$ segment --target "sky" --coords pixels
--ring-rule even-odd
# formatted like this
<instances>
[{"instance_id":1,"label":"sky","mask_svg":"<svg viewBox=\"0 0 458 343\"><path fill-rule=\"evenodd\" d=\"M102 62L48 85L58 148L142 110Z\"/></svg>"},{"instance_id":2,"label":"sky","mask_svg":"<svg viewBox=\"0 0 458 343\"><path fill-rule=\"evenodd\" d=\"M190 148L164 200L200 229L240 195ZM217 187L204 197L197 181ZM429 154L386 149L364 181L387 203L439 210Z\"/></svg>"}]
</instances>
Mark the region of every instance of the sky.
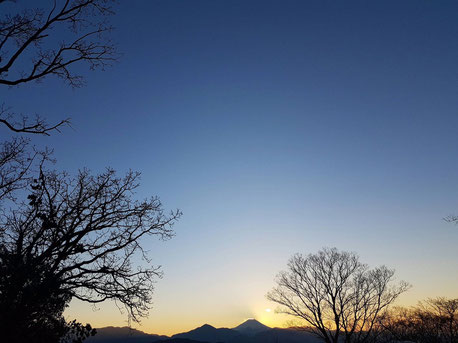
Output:
<instances>
[{"instance_id":1,"label":"sky","mask_svg":"<svg viewBox=\"0 0 458 343\"><path fill-rule=\"evenodd\" d=\"M167 209L180 209L184 214L175 227L175 237L168 241L144 240L154 264L161 265L164 275L155 285L153 309L138 329L159 335L186 331L206 323L219 327L232 327L251 317L271 326L284 326L287 318L275 313L275 306L264 297L275 284L274 279L294 253L314 253L326 246L355 252L370 266L386 265L396 270L396 279L411 282L412 288L398 299L398 304L409 306L431 296L458 297L458 228L442 219L458 212L458 3L454 1L290 1L218 0L210 1L119 1L111 21L115 28L112 37L122 55L118 63L102 72L83 69L86 85L74 90L57 79L0 90L17 112L42 114L50 123L71 116L73 126L49 137L33 137L34 144L53 147L58 168L74 173L85 166L97 174L109 165L122 173L130 169L142 172L142 183L136 197L159 196ZM96 326L126 326L126 317L110 302L97 307L73 301L65 315Z\"/></svg>"}]
</instances>

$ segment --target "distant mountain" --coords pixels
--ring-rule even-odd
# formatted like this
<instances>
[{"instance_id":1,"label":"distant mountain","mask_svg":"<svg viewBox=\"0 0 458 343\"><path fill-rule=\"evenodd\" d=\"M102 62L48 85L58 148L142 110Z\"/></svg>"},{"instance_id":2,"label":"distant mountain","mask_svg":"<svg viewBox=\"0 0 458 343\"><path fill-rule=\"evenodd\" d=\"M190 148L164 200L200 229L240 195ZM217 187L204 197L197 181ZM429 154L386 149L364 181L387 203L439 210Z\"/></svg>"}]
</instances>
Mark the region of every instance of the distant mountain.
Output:
<instances>
[{"instance_id":1,"label":"distant mountain","mask_svg":"<svg viewBox=\"0 0 458 343\"><path fill-rule=\"evenodd\" d=\"M210 325L206 324L188 332L177 334L172 336L172 338L183 338L200 341L212 343L224 343L232 341L241 338L242 335L238 332L234 330L226 328L216 328Z\"/></svg>"},{"instance_id":2,"label":"distant mountain","mask_svg":"<svg viewBox=\"0 0 458 343\"><path fill-rule=\"evenodd\" d=\"M149 343L169 338L167 336L163 336L145 333L139 330L127 327L107 327L103 328L97 328L97 333L96 335L85 340L85 342L90 343Z\"/></svg>"},{"instance_id":3,"label":"distant mountain","mask_svg":"<svg viewBox=\"0 0 458 343\"><path fill-rule=\"evenodd\" d=\"M127 327L107 327L97 329L97 334L93 337L88 338L85 342L90 343L322 343L319 339L312 334L307 332L290 329L270 328L253 319L254 320L248 320L232 329L224 328L216 328L207 324L190 331L174 335L171 337L148 334L141 331Z\"/></svg>"},{"instance_id":4,"label":"distant mountain","mask_svg":"<svg viewBox=\"0 0 458 343\"><path fill-rule=\"evenodd\" d=\"M265 325L254 319L249 319L232 329L244 335L252 336L258 333L265 331L272 329L271 328Z\"/></svg>"}]
</instances>

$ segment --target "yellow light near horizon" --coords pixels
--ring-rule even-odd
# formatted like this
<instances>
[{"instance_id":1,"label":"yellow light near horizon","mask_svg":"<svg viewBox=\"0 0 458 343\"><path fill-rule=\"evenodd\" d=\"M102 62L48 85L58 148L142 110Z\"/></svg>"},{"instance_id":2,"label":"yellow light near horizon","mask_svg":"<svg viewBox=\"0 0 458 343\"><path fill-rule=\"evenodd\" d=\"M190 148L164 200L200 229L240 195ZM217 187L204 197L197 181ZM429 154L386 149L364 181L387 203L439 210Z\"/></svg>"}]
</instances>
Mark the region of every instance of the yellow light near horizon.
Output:
<instances>
[{"instance_id":1,"label":"yellow light near horizon","mask_svg":"<svg viewBox=\"0 0 458 343\"><path fill-rule=\"evenodd\" d=\"M271 309L270 308L266 308L265 311L267 312L271 312Z\"/></svg>"}]
</instances>

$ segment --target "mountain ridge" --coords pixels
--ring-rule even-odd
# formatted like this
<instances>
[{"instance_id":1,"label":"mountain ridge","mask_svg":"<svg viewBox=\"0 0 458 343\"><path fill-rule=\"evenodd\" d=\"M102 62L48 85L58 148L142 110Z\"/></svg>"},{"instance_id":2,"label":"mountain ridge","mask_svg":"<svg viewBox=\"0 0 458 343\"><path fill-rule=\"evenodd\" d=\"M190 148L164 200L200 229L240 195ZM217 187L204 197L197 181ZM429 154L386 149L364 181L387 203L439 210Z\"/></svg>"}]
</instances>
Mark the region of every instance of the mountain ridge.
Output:
<instances>
[{"instance_id":1,"label":"mountain ridge","mask_svg":"<svg viewBox=\"0 0 458 343\"><path fill-rule=\"evenodd\" d=\"M232 329L246 335L252 336L258 333L265 331L272 329L271 328L261 323L255 319L249 319Z\"/></svg>"},{"instance_id":2,"label":"mountain ridge","mask_svg":"<svg viewBox=\"0 0 458 343\"><path fill-rule=\"evenodd\" d=\"M97 335L93 337L88 338L86 342L91 343L279 343L316 343L320 342L315 336L309 333L292 329L271 328L254 319L249 319L233 328L217 328L209 324L205 324L189 331L176 334L170 336L151 334L127 327L115 327L111 326L97 329Z\"/></svg>"},{"instance_id":3,"label":"mountain ridge","mask_svg":"<svg viewBox=\"0 0 458 343\"><path fill-rule=\"evenodd\" d=\"M190 331L177 334L171 336L171 338L183 338L205 342L213 343L228 342L237 338L241 335L236 331L232 329L226 328L216 328L208 324L204 324L203 326L197 328Z\"/></svg>"}]
</instances>

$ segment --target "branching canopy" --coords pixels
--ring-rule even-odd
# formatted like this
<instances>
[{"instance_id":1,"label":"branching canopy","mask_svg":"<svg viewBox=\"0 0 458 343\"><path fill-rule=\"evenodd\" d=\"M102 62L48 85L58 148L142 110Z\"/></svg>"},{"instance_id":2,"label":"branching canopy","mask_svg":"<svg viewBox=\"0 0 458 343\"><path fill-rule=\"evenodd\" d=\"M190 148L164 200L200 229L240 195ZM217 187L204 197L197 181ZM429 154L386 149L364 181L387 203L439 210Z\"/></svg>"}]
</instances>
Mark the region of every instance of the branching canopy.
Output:
<instances>
[{"instance_id":1,"label":"branching canopy","mask_svg":"<svg viewBox=\"0 0 458 343\"><path fill-rule=\"evenodd\" d=\"M410 287L405 281L397 285L390 285L395 272L383 266L370 270L366 265L361 263L357 255L353 253L339 251L334 249L324 249L315 254L305 256L298 254L293 256L288 264L288 270L280 273L277 279L277 286L267 295L268 299L281 305L279 312L288 314L306 321L309 330L316 334L326 342L338 343L343 338L345 342L369 342L372 336L375 323L378 317L398 296Z\"/></svg>"},{"instance_id":2,"label":"branching canopy","mask_svg":"<svg viewBox=\"0 0 458 343\"><path fill-rule=\"evenodd\" d=\"M421 302L416 306L409 308L396 308L385 315L380 322L386 331L387 341L409 341L421 343L454 343L458 342L458 299L451 299L439 297Z\"/></svg>"},{"instance_id":3,"label":"branching canopy","mask_svg":"<svg viewBox=\"0 0 458 343\"><path fill-rule=\"evenodd\" d=\"M78 87L84 84L83 77L75 71L74 65L87 64L91 69L104 68L113 63L117 57L113 44L109 40L106 34L112 29L105 18L112 13L110 5L112 0L54 0L50 5L50 9L31 9L12 14L8 14L0 18L0 85L14 86L33 81L42 81L46 76L54 75L62 79L73 87ZM30 120L25 116L19 116L6 109L3 105L0 111L0 123L15 132L46 134L70 122L67 118L50 126L40 117ZM5 6L2 0L0 5Z\"/></svg>"},{"instance_id":4,"label":"branching canopy","mask_svg":"<svg viewBox=\"0 0 458 343\"><path fill-rule=\"evenodd\" d=\"M54 172L42 172L40 176L33 184L28 203L24 203L15 211L2 215L0 226L0 265L5 265L6 260L18 262L14 267L11 278L21 275L21 268L41 271L40 282L45 282L48 277L58 284L56 291L62 295L93 303L97 303L109 299L114 300L125 306L131 319L137 320L146 314L151 303L151 293L155 277L160 276L160 272L157 267L152 266L141 243L143 238L153 235L163 239L170 238L173 234L171 227L181 214L178 210L166 215L158 198L141 201L132 200L132 194L138 186L139 173L130 172L123 178L117 177L114 171L109 169L105 173L92 177L88 171L81 171L76 178ZM134 267L133 262L135 256L143 257L146 267ZM17 290L12 290L12 294L21 295ZM8 296L0 293L0 298ZM20 286L28 283L19 282Z\"/></svg>"}]
</instances>

